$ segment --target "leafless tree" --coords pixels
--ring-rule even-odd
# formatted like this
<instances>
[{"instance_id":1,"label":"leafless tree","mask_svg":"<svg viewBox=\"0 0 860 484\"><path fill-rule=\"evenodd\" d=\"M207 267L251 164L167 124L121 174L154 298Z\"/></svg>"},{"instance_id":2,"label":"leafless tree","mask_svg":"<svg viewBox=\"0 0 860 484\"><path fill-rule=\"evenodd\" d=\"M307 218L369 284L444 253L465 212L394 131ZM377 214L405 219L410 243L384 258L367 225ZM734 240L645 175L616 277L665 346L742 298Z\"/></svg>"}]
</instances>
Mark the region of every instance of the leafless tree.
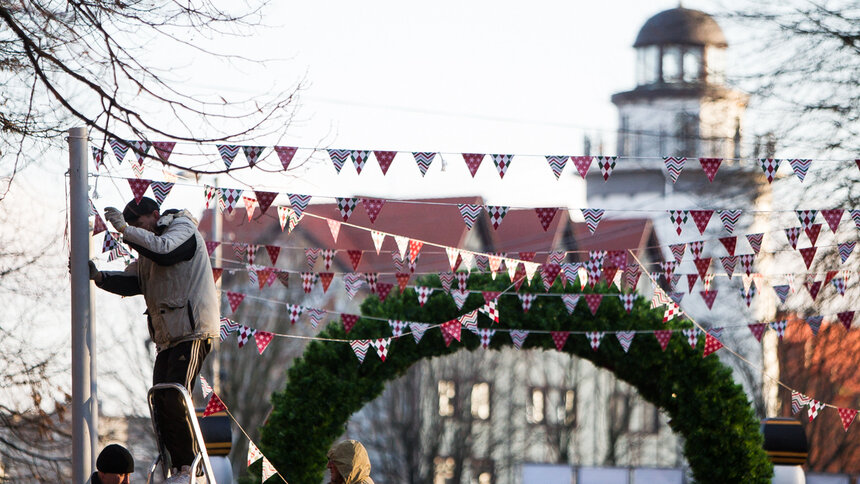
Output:
<instances>
[{"instance_id":1,"label":"leafless tree","mask_svg":"<svg viewBox=\"0 0 860 484\"><path fill-rule=\"evenodd\" d=\"M297 86L283 92L256 96L252 99L230 99L224 95L200 95L187 90L182 79L166 65L176 52L184 52L235 63L255 62L248 58L213 50L207 41L216 37L251 35L254 28L260 28L265 0L220 5L209 0L154 2L137 1L117 2L98 0L2 0L0 4L0 72L4 87L0 100L0 151L5 156L0 175L7 192L9 180L42 150L58 145L65 131L73 124L85 125L104 138L127 139L130 135L146 141L152 138L192 142L229 140L285 130L286 111ZM158 57L150 51L154 47L170 46L171 55Z\"/></svg>"}]
</instances>

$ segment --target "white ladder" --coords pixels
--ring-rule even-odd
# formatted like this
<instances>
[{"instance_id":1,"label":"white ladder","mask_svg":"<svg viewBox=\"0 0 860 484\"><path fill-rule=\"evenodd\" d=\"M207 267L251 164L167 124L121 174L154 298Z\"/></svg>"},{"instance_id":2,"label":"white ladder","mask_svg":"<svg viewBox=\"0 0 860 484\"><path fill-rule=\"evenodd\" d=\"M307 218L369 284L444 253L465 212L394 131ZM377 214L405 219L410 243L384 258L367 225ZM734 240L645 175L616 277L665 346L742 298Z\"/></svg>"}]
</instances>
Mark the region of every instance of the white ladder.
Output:
<instances>
[{"instance_id":1,"label":"white ladder","mask_svg":"<svg viewBox=\"0 0 860 484\"><path fill-rule=\"evenodd\" d=\"M196 484L196 477L198 470L202 467L203 474L209 484L216 484L212 467L210 462L191 398L187 390L183 385L176 383L161 383L153 386L148 392L148 403L159 453L149 470L146 483L152 483L152 478L160 462L162 469L162 475L165 480L170 476L170 470L164 457L166 450L156 423L158 417L153 404L154 395L166 392L179 392L185 412L185 419L197 448L197 454L192 462L189 483Z\"/></svg>"}]
</instances>

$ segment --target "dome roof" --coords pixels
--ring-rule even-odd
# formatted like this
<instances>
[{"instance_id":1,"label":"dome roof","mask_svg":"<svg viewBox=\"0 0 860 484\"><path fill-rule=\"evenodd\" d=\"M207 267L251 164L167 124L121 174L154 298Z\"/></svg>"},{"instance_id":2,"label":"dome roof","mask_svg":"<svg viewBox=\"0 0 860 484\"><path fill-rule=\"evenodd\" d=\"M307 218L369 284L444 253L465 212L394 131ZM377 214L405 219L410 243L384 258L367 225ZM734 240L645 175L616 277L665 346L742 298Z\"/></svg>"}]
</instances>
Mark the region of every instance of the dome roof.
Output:
<instances>
[{"instance_id":1,"label":"dome roof","mask_svg":"<svg viewBox=\"0 0 860 484\"><path fill-rule=\"evenodd\" d=\"M649 19L640 30L633 47L664 44L673 44L727 47L725 36L716 21L709 15L701 11L679 7L658 13Z\"/></svg>"}]
</instances>

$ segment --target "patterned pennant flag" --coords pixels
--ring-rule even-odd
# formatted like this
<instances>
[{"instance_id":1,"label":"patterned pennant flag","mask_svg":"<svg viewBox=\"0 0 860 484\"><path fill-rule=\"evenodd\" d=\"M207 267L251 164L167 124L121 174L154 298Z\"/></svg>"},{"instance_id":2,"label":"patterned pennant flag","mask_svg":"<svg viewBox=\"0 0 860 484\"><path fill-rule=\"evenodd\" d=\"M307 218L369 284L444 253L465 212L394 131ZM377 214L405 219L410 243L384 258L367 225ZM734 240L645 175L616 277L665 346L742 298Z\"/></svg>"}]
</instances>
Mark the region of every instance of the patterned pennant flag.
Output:
<instances>
[{"instance_id":1,"label":"patterned pennant flag","mask_svg":"<svg viewBox=\"0 0 860 484\"><path fill-rule=\"evenodd\" d=\"M754 285L750 285L748 289L740 288L740 292L742 297L746 303L747 307L750 307L752 300L756 293L756 288Z\"/></svg>"},{"instance_id":2,"label":"patterned pennant flag","mask_svg":"<svg viewBox=\"0 0 860 484\"><path fill-rule=\"evenodd\" d=\"M824 408L825 404L820 401L812 399L809 404L808 409L808 417L810 422L816 418L820 412L820 410Z\"/></svg>"},{"instance_id":3,"label":"patterned pennant flag","mask_svg":"<svg viewBox=\"0 0 860 484\"><path fill-rule=\"evenodd\" d=\"M815 301L820 290L821 286L821 281L813 281L815 282L805 284L806 287L813 301Z\"/></svg>"},{"instance_id":4,"label":"patterned pennant flag","mask_svg":"<svg viewBox=\"0 0 860 484\"><path fill-rule=\"evenodd\" d=\"M439 273L438 276L443 289L446 292L450 292L452 283L455 277L452 272L446 272L444 273Z\"/></svg>"},{"instance_id":5,"label":"patterned pennant flag","mask_svg":"<svg viewBox=\"0 0 860 484\"><path fill-rule=\"evenodd\" d=\"M779 321L771 322L770 325L773 330L776 331L779 340L782 340L785 332L786 324L786 320L781 320Z\"/></svg>"},{"instance_id":6,"label":"patterned pennant flag","mask_svg":"<svg viewBox=\"0 0 860 484\"><path fill-rule=\"evenodd\" d=\"M779 159L760 159L760 164L763 171L769 183L773 183L772 182L775 177L775 174L779 167L781 160Z\"/></svg>"},{"instance_id":7,"label":"patterned pennant flag","mask_svg":"<svg viewBox=\"0 0 860 484\"><path fill-rule=\"evenodd\" d=\"M254 336L259 355L260 354L261 356L273 338L273 333L269 332L261 331L257 331Z\"/></svg>"},{"instance_id":8,"label":"patterned pennant flag","mask_svg":"<svg viewBox=\"0 0 860 484\"><path fill-rule=\"evenodd\" d=\"M291 207L298 217L301 217L308 204L311 199L310 195L297 194L287 193L290 203Z\"/></svg>"},{"instance_id":9,"label":"patterned pennant flag","mask_svg":"<svg viewBox=\"0 0 860 484\"><path fill-rule=\"evenodd\" d=\"M744 254L739 256L739 259L741 263L741 266L747 276L750 276L752 272L752 267L754 262L755 256L754 254Z\"/></svg>"},{"instance_id":10,"label":"patterned pennant flag","mask_svg":"<svg viewBox=\"0 0 860 484\"><path fill-rule=\"evenodd\" d=\"M719 339L710 333L707 333L706 336L705 345L703 351L703 358L715 352L724 346L719 340Z\"/></svg>"},{"instance_id":11,"label":"patterned pennant flag","mask_svg":"<svg viewBox=\"0 0 860 484\"><path fill-rule=\"evenodd\" d=\"M411 277L411 273L407 272L397 272L395 275L401 295L406 288L409 281Z\"/></svg>"},{"instance_id":12,"label":"patterned pennant flag","mask_svg":"<svg viewBox=\"0 0 860 484\"><path fill-rule=\"evenodd\" d=\"M811 399L809 397L794 390L792 390L791 401L792 414L797 414L804 406L808 405Z\"/></svg>"},{"instance_id":13,"label":"patterned pennant flag","mask_svg":"<svg viewBox=\"0 0 860 484\"><path fill-rule=\"evenodd\" d=\"M454 276L458 283L458 290L463 291L466 289L469 273L465 272L458 272L454 274Z\"/></svg>"},{"instance_id":14,"label":"patterned pennant flag","mask_svg":"<svg viewBox=\"0 0 860 484\"><path fill-rule=\"evenodd\" d=\"M517 350L521 349L529 333L527 330L511 330L509 334L514 345Z\"/></svg>"},{"instance_id":15,"label":"patterned pennant flag","mask_svg":"<svg viewBox=\"0 0 860 484\"><path fill-rule=\"evenodd\" d=\"M150 187L151 180L143 179L127 179L127 180L132 191L136 202L139 203L143 197L145 192Z\"/></svg>"},{"instance_id":16,"label":"patterned pennant flag","mask_svg":"<svg viewBox=\"0 0 860 484\"><path fill-rule=\"evenodd\" d=\"M749 324L748 327L758 342L762 342L761 341L763 334L767 327L767 323L755 323L753 324Z\"/></svg>"},{"instance_id":17,"label":"patterned pennant flag","mask_svg":"<svg viewBox=\"0 0 860 484\"><path fill-rule=\"evenodd\" d=\"M847 432L851 424L854 420L857 414L857 410L848 408L837 408L839 415L843 425L844 430Z\"/></svg>"},{"instance_id":18,"label":"patterned pennant flag","mask_svg":"<svg viewBox=\"0 0 860 484\"><path fill-rule=\"evenodd\" d=\"M478 204L458 204L458 208L460 213L467 228L470 230L483 209L483 206Z\"/></svg>"},{"instance_id":19,"label":"patterned pennant flag","mask_svg":"<svg viewBox=\"0 0 860 484\"><path fill-rule=\"evenodd\" d=\"M699 277L700 276L696 273L687 274L688 293L692 293L693 289L694 286Z\"/></svg>"},{"instance_id":20,"label":"patterned pennant flag","mask_svg":"<svg viewBox=\"0 0 860 484\"><path fill-rule=\"evenodd\" d=\"M352 265L354 271L357 270L362 258L363 252L362 250L347 250L347 254L349 258Z\"/></svg>"},{"instance_id":21,"label":"patterned pennant flag","mask_svg":"<svg viewBox=\"0 0 860 484\"><path fill-rule=\"evenodd\" d=\"M152 181L150 185L156 201L159 205L161 205L170 192L174 185L174 183L168 182Z\"/></svg>"},{"instance_id":22,"label":"patterned pennant flag","mask_svg":"<svg viewBox=\"0 0 860 484\"><path fill-rule=\"evenodd\" d=\"M360 175L363 168L367 160L369 155L369 151L356 150L352 150L350 153L356 172Z\"/></svg>"},{"instance_id":23,"label":"patterned pennant flag","mask_svg":"<svg viewBox=\"0 0 860 484\"><path fill-rule=\"evenodd\" d=\"M336 198L337 203L337 207L342 218L344 222L348 221L349 217L351 216L357 205L359 199L353 198Z\"/></svg>"},{"instance_id":24,"label":"patterned pennant flag","mask_svg":"<svg viewBox=\"0 0 860 484\"><path fill-rule=\"evenodd\" d=\"M469 291L463 290L451 290L450 293L458 309L462 309L465 302L470 293Z\"/></svg>"},{"instance_id":25,"label":"patterned pennant flag","mask_svg":"<svg viewBox=\"0 0 860 484\"><path fill-rule=\"evenodd\" d=\"M738 243L738 237L720 237L720 241L726 249L730 256L735 255L735 249Z\"/></svg>"},{"instance_id":26,"label":"patterned pennant flag","mask_svg":"<svg viewBox=\"0 0 860 484\"><path fill-rule=\"evenodd\" d=\"M418 297L419 306L423 306L427 301L429 297L433 290L433 288L429 287L421 286L417 286L414 288Z\"/></svg>"},{"instance_id":27,"label":"patterned pennant flag","mask_svg":"<svg viewBox=\"0 0 860 484\"><path fill-rule=\"evenodd\" d=\"M242 150L245 156L248 163L249 167L254 167L264 151L265 147L259 146L241 146Z\"/></svg>"},{"instance_id":28,"label":"patterned pennant flag","mask_svg":"<svg viewBox=\"0 0 860 484\"><path fill-rule=\"evenodd\" d=\"M251 328L247 326L242 325L237 332L238 347L241 348L246 344L248 340L256 334L256 329Z\"/></svg>"},{"instance_id":29,"label":"patterned pennant flag","mask_svg":"<svg viewBox=\"0 0 860 484\"><path fill-rule=\"evenodd\" d=\"M226 209L228 213L232 213L237 203L241 199L242 189L220 188L221 196L219 202L219 206L222 210Z\"/></svg>"},{"instance_id":30,"label":"patterned pennant flag","mask_svg":"<svg viewBox=\"0 0 860 484\"><path fill-rule=\"evenodd\" d=\"M418 344L422 338L426 331L430 326L431 324L414 322L410 322L409 326L416 344Z\"/></svg>"},{"instance_id":31,"label":"patterned pennant flag","mask_svg":"<svg viewBox=\"0 0 860 484\"><path fill-rule=\"evenodd\" d=\"M350 156L351 153L350 150L342 149L328 149L327 151L329 155L333 165L337 173L339 174L345 162Z\"/></svg>"},{"instance_id":32,"label":"patterned pennant flag","mask_svg":"<svg viewBox=\"0 0 860 484\"><path fill-rule=\"evenodd\" d=\"M487 349L489 346L492 338L495 333L495 329L483 328L478 329L478 335L480 339L482 348Z\"/></svg>"},{"instance_id":33,"label":"patterned pennant flag","mask_svg":"<svg viewBox=\"0 0 860 484\"><path fill-rule=\"evenodd\" d=\"M561 266L557 264L544 264L540 266L540 270L543 284L548 293L550 288L557 278L559 273L561 272Z\"/></svg>"},{"instance_id":34,"label":"patterned pennant flag","mask_svg":"<svg viewBox=\"0 0 860 484\"><path fill-rule=\"evenodd\" d=\"M739 219L742 212L741 210L719 210L718 212L721 220L726 230L729 234L732 234L735 226Z\"/></svg>"},{"instance_id":35,"label":"patterned pennant flag","mask_svg":"<svg viewBox=\"0 0 860 484\"><path fill-rule=\"evenodd\" d=\"M706 291L700 291L699 293L709 310L712 309L713 304L716 297L719 292L715 290L711 291L704 290Z\"/></svg>"},{"instance_id":36,"label":"patterned pennant flag","mask_svg":"<svg viewBox=\"0 0 860 484\"><path fill-rule=\"evenodd\" d=\"M686 248L686 242L681 244L673 244L669 245L670 249L677 264L680 264L683 258L683 255Z\"/></svg>"},{"instance_id":37,"label":"patterned pennant flag","mask_svg":"<svg viewBox=\"0 0 860 484\"><path fill-rule=\"evenodd\" d=\"M281 246L267 245L266 244L265 248L270 259L271 263L274 266L276 263L280 252Z\"/></svg>"},{"instance_id":38,"label":"patterned pennant flag","mask_svg":"<svg viewBox=\"0 0 860 484\"><path fill-rule=\"evenodd\" d=\"M109 143L116 158L119 164L121 164L130 146L125 142L120 140L110 139Z\"/></svg>"},{"instance_id":39,"label":"patterned pennant flag","mask_svg":"<svg viewBox=\"0 0 860 484\"><path fill-rule=\"evenodd\" d=\"M238 145L220 145L216 145L216 146L227 169L231 168L231 165L238 153L240 148Z\"/></svg>"},{"instance_id":40,"label":"patterned pennant flag","mask_svg":"<svg viewBox=\"0 0 860 484\"><path fill-rule=\"evenodd\" d=\"M557 350L562 351L565 344L567 340L569 335L569 331L550 331L551 336Z\"/></svg>"},{"instance_id":41,"label":"patterned pennant flag","mask_svg":"<svg viewBox=\"0 0 860 484\"><path fill-rule=\"evenodd\" d=\"M231 311L231 312L235 312L238 307L245 298L245 294L236 292L226 291L226 293Z\"/></svg>"},{"instance_id":42,"label":"patterned pennant flag","mask_svg":"<svg viewBox=\"0 0 860 484\"><path fill-rule=\"evenodd\" d=\"M818 237L820 233L821 227L822 224L813 224L808 227L805 231L810 241L811 245L815 245Z\"/></svg>"},{"instance_id":43,"label":"patterned pennant flag","mask_svg":"<svg viewBox=\"0 0 860 484\"><path fill-rule=\"evenodd\" d=\"M580 298L581 294L562 294L562 299L569 314L572 314Z\"/></svg>"},{"instance_id":44,"label":"patterned pennant flag","mask_svg":"<svg viewBox=\"0 0 860 484\"><path fill-rule=\"evenodd\" d=\"M682 329L682 333L687 339L688 343L692 348L696 347L698 339L698 328L690 328L688 329Z\"/></svg>"},{"instance_id":45,"label":"patterned pennant flag","mask_svg":"<svg viewBox=\"0 0 860 484\"><path fill-rule=\"evenodd\" d=\"M699 158L702 169L708 178L709 182L713 182L713 180L723 160L720 158Z\"/></svg>"},{"instance_id":46,"label":"patterned pennant flag","mask_svg":"<svg viewBox=\"0 0 860 484\"><path fill-rule=\"evenodd\" d=\"M570 158L577 170L577 171L584 180L591 165L593 157L589 156L571 156Z\"/></svg>"},{"instance_id":47,"label":"patterned pennant flag","mask_svg":"<svg viewBox=\"0 0 860 484\"><path fill-rule=\"evenodd\" d=\"M203 413L203 418L219 412L226 410L227 408L226 406L214 391L211 395L209 400Z\"/></svg>"},{"instance_id":48,"label":"patterned pennant flag","mask_svg":"<svg viewBox=\"0 0 860 484\"><path fill-rule=\"evenodd\" d=\"M690 210L689 213L692 217L696 226L699 230L702 236L715 210Z\"/></svg>"},{"instance_id":49,"label":"patterned pennant flag","mask_svg":"<svg viewBox=\"0 0 860 484\"><path fill-rule=\"evenodd\" d=\"M383 362L385 361L388 353L388 350L390 346L391 338L378 338L370 341L370 345L376 349L378 355Z\"/></svg>"},{"instance_id":50,"label":"patterned pennant flag","mask_svg":"<svg viewBox=\"0 0 860 484\"><path fill-rule=\"evenodd\" d=\"M376 293L377 289L378 273L364 273L363 275L364 279L368 286L371 293Z\"/></svg>"},{"instance_id":51,"label":"patterned pennant flag","mask_svg":"<svg viewBox=\"0 0 860 484\"><path fill-rule=\"evenodd\" d=\"M284 170L287 170L297 150L297 147L281 146L275 146L274 149L282 165Z\"/></svg>"},{"instance_id":52,"label":"patterned pennant flag","mask_svg":"<svg viewBox=\"0 0 860 484\"><path fill-rule=\"evenodd\" d=\"M322 318L326 315L326 311L321 309L313 308L306 308L306 314L308 315L312 328L316 329L322 320Z\"/></svg>"},{"instance_id":53,"label":"patterned pennant flag","mask_svg":"<svg viewBox=\"0 0 860 484\"><path fill-rule=\"evenodd\" d=\"M789 159L788 161L798 179L803 182L810 166L812 160L808 159Z\"/></svg>"},{"instance_id":54,"label":"patterned pennant flag","mask_svg":"<svg viewBox=\"0 0 860 484\"><path fill-rule=\"evenodd\" d=\"M454 340L460 341L461 335L461 324L457 319L453 319L445 323L443 323L439 326L444 340L446 344L446 346L450 346L450 343Z\"/></svg>"},{"instance_id":55,"label":"patterned pennant flag","mask_svg":"<svg viewBox=\"0 0 860 484\"><path fill-rule=\"evenodd\" d=\"M349 333L359 319L358 315L342 313L341 318L344 329L346 333Z\"/></svg>"},{"instance_id":56,"label":"patterned pennant flag","mask_svg":"<svg viewBox=\"0 0 860 484\"><path fill-rule=\"evenodd\" d=\"M434 158L436 154L435 152L413 152L413 156L420 171L422 176L422 178L426 173Z\"/></svg>"},{"instance_id":57,"label":"patterned pennant flag","mask_svg":"<svg viewBox=\"0 0 860 484\"><path fill-rule=\"evenodd\" d=\"M605 182L607 181L616 165L617 156L599 156L595 157L597 164L600 169Z\"/></svg>"},{"instance_id":58,"label":"patterned pennant flag","mask_svg":"<svg viewBox=\"0 0 860 484\"><path fill-rule=\"evenodd\" d=\"M497 230L508 211L509 207L505 206L491 206L487 205L485 208L487 212L489 218L494 230Z\"/></svg>"},{"instance_id":59,"label":"patterned pennant flag","mask_svg":"<svg viewBox=\"0 0 860 484\"><path fill-rule=\"evenodd\" d=\"M255 190L256 199L260 206L261 214L264 214L274 201L278 194L277 192L273 192L259 191Z\"/></svg>"},{"instance_id":60,"label":"patterned pennant flag","mask_svg":"<svg viewBox=\"0 0 860 484\"><path fill-rule=\"evenodd\" d=\"M810 316L806 318L806 321L812 331L814 336L817 336L824 316L817 315L819 316Z\"/></svg>"},{"instance_id":61,"label":"patterned pennant flag","mask_svg":"<svg viewBox=\"0 0 860 484\"><path fill-rule=\"evenodd\" d=\"M365 198L360 200L361 201L367 213L368 217L372 223L374 223L381 209L385 202L385 199L371 199Z\"/></svg>"},{"instance_id":62,"label":"patterned pennant flag","mask_svg":"<svg viewBox=\"0 0 860 484\"><path fill-rule=\"evenodd\" d=\"M92 149L92 155L95 167L95 171L98 173L100 166L105 166L104 160L106 152L94 146L90 149Z\"/></svg>"},{"instance_id":63,"label":"patterned pennant flag","mask_svg":"<svg viewBox=\"0 0 860 484\"><path fill-rule=\"evenodd\" d=\"M809 229L814 223L817 215L818 210L796 210L796 214L800 222L801 226L805 231Z\"/></svg>"},{"instance_id":64,"label":"patterned pennant flag","mask_svg":"<svg viewBox=\"0 0 860 484\"><path fill-rule=\"evenodd\" d=\"M93 215L95 216L93 226L93 234L91 235L96 235L107 230L107 226L105 225L104 221L98 212Z\"/></svg>"},{"instance_id":65,"label":"patterned pennant flag","mask_svg":"<svg viewBox=\"0 0 860 484\"><path fill-rule=\"evenodd\" d=\"M688 215L688 211L684 210L669 210L668 213L669 213L670 221L675 228L676 232L680 236L682 232L682 225L687 222Z\"/></svg>"},{"instance_id":66,"label":"patterned pennant flag","mask_svg":"<svg viewBox=\"0 0 860 484\"><path fill-rule=\"evenodd\" d=\"M505 154L491 154L495 166L500 177L503 178L512 161L513 155Z\"/></svg>"},{"instance_id":67,"label":"patterned pennant flag","mask_svg":"<svg viewBox=\"0 0 860 484\"><path fill-rule=\"evenodd\" d=\"M797 244L800 233L801 227L793 227L784 229L788 240L793 249L797 249Z\"/></svg>"},{"instance_id":68,"label":"patterned pennant flag","mask_svg":"<svg viewBox=\"0 0 860 484\"><path fill-rule=\"evenodd\" d=\"M837 278L833 278L831 282L839 295L844 297L846 286L845 281L843 278L839 277Z\"/></svg>"},{"instance_id":69,"label":"patterned pennant flag","mask_svg":"<svg viewBox=\"0 0 860 484\"><path fill-rule=\"evenodd\" d=\"M690 253L693 255L694 260L698 260L701 256L703 250L703 246L704 242L702 241L693 241L688 244Z\"/></svg>"},{"instance_id":70,"label":"patterned pennant flag","mask_svg":"<svg viewBox=\"0 0 860 484\"><path fill-rule=\"evenodd\" d=\"M673 261L669 261L665 262L660 262L660 267L664 274L665 280L672 280L674 269L675 271L676 263Z\"/></svg>"},{"instance_id":71,"label":"patterned pennant flag","mask_svg":"<svg viewBox=\"0 0 860 484\"><path fill-rule=\"evenodd\" d=\"M726 273L728 278L731 279L737 262L738 258L737 256L730 256L728 257L721 257L720 260Z\"/></svg>"},{"instance_id":72,"label":"patterned pennant flag","mask_svg":"<svg viewBox=\"0 0 860 484\"><path fill-rule=\"evenodd\" d=\"M354 352L360 363L363 363L367 352L370 346L370 340L351 340L350 345Z\"/></svg>"},{"instance_id":73,"label":"patterned pennant flag","mask_svg":"<svg viewBox=\"0 0 860 484\"><path fill-rule=\"evenodd\" d=\"M524 313L527 313L536 297L536 294L526 293L517 294L521 302Z\"/></svg>"},{"instance_id":74,"label":"patterned pennant flag","mask_svg":"<svg viewBox=\"0 0 860 484\"><path fill-rule=\"evenodd\" d=\"M860 229L860 209L850 209L849 213L856 226L859 231Z\"/></svg>"},{"instance_id":75,"label":"patterned pennant flag","mask_svg":"<svg viewBox=\"0 0 860 484\"><path fill-rule=\"evenodd\" d=\"M635 331L619 331L615 333L618 340L625 353L627 353L635 335Z\"/></svg>"},{"instance_id":76,"label":"patterned pennant flag","mask_svg":"<svg viewBox=\"0 0 860 484\"><path fill-rule=\"evenodd\" d=\"M604 209L587 208L585 209L581 209L582 214L586 223L586 225L591 234L594 233L604 214Z\"/></svg>"},{"instance_id":77,"label":"patterned pennant flag","mask_svg":"<svg viewBox=\"0 0 860 484\"><path fill-rule=\"evenodd\" d=\"M776 292L776 296L779 298L779 302L784 303L787 296L788 298L788 291L791 287L787 284L783 284L778 286L773 286L773 290Z\"/></svg>"},{"instance_id":78,"label":"patterned pennant flag","mask_svg":"<svg viewBox=\"0 0 860 484\"><path fill-rule=\"evenodd\" d=\"M815 247L808 248L798 249L802 256L807 269L809 269L814 259L815 254L818 248Z\"/></svg>"},{"instance_id":79,"label":"patterned pennant flag","mask_svg":"<svg viewBox=\"0 0 860 484\"><path fill-rule=\"evenodd\" d=\"M249 445L247 459L247 466L250 467L254 463L263 457L262 453L252 441L249 441Z\"/></svg>"},{"instance_id":80,"label":"patterned pennant flag","mask_svg":"<svg viewBox=\"0 0 860 484\"><path fill-rule=\"evenodd\" d=\"M629 313L632 311L634 303L637 297L635 293L629 294L619 294L619 298L621 301L626 312Z\"/></svg>"},{"instance_id":81,"label":"patterned pennant flag","mask_svg":"<svg viewBox=\"0 0 860 484\"><path fill-rule=\"evenodd\" d=\"M606 332L586 332L585 335L589 342L591 347L595 351L597 351L600 345L601 341Z\"/></svg>"},{"instance_id":82,"label":"patterned pennant flag","mask_svg":"<svg viewBox=\"0 0 860 484\"><path fill-rule=\"evenodd\" d=\"M387 175L387 172L393 160L397 153L396 151L373 151L383 175Z\"/></svg>"},{"instance_id":83,"label":"patterned pennant flag","mask_svg":"<svg viewBox=\"0 0 860 484\"><path fill-rule=\"evenodd\" d=\"M309 269L313 269L317 259L322 250L318 248L305 248L306 261Z\"/></svg>"},{"instance_id":84,"label":"patterned pennant flag","mask_svg":"<svg viewBox=\"0 0 860 484\"><path fill-rule=\"evenodd\" d=\"M752 249L757 256L760 251L763 239L763 233L756 233L754 234L747 234L746 237Z\"/></svg>"},{"instance_id":85,"label":"patterned pennant flag","mask_svg":"<svg viewBox=\"0 0 860 484\"><path fill-rule=\"evenodd\" d=\"M534 208L535 212L544 231L547 231L553 219L558 211L558 208L554 207L548 208Z\"/></svg>"},{"instance_id":86,"label":"patterned pennant flag","mask_svg":"<svg viewBox=\"0 0 860 484\"><path fill-rule=\"evenodd\" d=\"M293 213L292 209L285 207L280 206L276 208L278 212L278 218L282 232L286 226L291 214Z\"/></svg>"},{"instance_id":87,"label":"patterned pennant flag","mask_svg":"<svg viewBox=\"0 0 860 484\"><path fill-rule=\"evenodd\" d=\"M308 294L312 291L317 278L317 274L312 272L303 272L300 274L302 282L302 288L305 293Z\"/></svg>"},{"instance_id":88,"label":"patterned pennant flag","mask_svg":"<svg viewBox=\"0 0 860 484\"><path fill-rule=\"evenodd\" d=\"M846 330L850 330L851 324L852 324L855 312L853 311L845 311L836 314L840 322L842 323Z\"/></svg>"},{"instance_id":89,"label":"patterned pennant flag","mask_svg":"<svg viewBox=\"0 0 860 484\"><path fill-rule=\"evenodd\" d=\"M603 298L603 294L595 293L585 294L586 302L592 315L596 315L596 311L597 311Z\"/></svg>"},{"instance_id":90,"label":"patterned pennant flag","mask_svg":"<svg viewBox=\"0 0 860 484\"><path fill-rule=\"evenodd\" d=\"M291 324L294 325L304 310L305 309L303 306L291 304L286 304L287 310Z\"/></svg>"},{"instance_id":91,"label":"patterned pennant flag","mask_svg":"<svg viewBox=\"0 0 860 484\"><path fill-rule=\"evenodd\" d=\"M423 246L423 242L418 240L410 239L408 243L409 261L414 263L418 257L420 251Z\"/></svg>"},{"instance_id":92,"label":"patterned pennant flag","mask_svg":"<svg viewBox=\"0 0 860 484\"><path fill-rule=\"evenodd\" d=\"M557 180L559 179L562 172L568 160L568 156L555 156L547 155L546 159L551 169Z\"/></svg>"},{"instance_id":93,"label":"patterned pennant flag","mask_svg":"<svg viewBox=\"0 0 860 484\"><path fill-rule=\"evenodd\" d=\"M671 330L658 330L653 332L662 350L665 351L671 338L673 331Z\"/></svg>"},{"instance_id":94,"label":"patterned pennant flag","mask_svg":"<svg viewBox=\"0 0 860 484\"><path fill-rule=\"evenodd\" d=\"M473 179L485 156L484 154L472 153L463 153L462 155L472 177Z\"/></svg>"},{"instance_id":95,"label":"patterned pennant flag","mask_svg":"<svg viewBox=\"0 0 860 484\"><path fill-rule=\"evenodd\" d=\"M842 218L844 213L844 209L829 209L827 210L821 210L820 212L824 218L829 227L831 231L835 234L837 230Z\"/></svg>"},{"instance_id":96,"label":"patterned pennant flag","mask_svg":"<svg viewBox=\"0 0 860 484\"><path fill-rule=\"evenodd\" d=\"M666 167L669 177L674 184L676 182L680 174L683 169L687 159L686 157L663 157L664 163Z\"/></svg>"},{"instance_id":97,"label":"patterned pennant flag","mask_svg":"<svg viewBox=\"0 0 860 484\"><path fill-rule=\"evenodd\" d=\"M499 312L497 308L497 300L493 299L493 300L486 302L486 304L478 309L482 313L486 314L494 323L499 323Z\"/></svg>"},{"instance_id":98,"label":"patterned pennant flag","mask_svg":"<svg viewBox=\"0 0 860 484\"><path fill-rule=\"evenodd\" d=\"M360 288L364 281L362 279L361 275L353 273L348 273L343 275L344 285L346 292L350 299L354 297Z\"/></svg>"},{"instance_id":99,"label":"patterned pennant flag","mask_svg":"<svg viewBox=\"0 0 860 484\"><path fill-rule=\"evenodd\" d=\"M478 310L476 309L474 310L462 315L458 318L462 326L476 334L478 329L477 324L477 318Z\"/></svg>"},{"instance_id":100,"label":"patterned pennant flag","mask_svg":"<svg viewBox=\"0 0 860 484\"><path fill-rule=\"evenodd\" d=\"M389 319L388 322L392 332L392 337L400 337L407 325L407 322L399 320L393 320Z\"/></svg>"},{"instance_id":101,"label":"patterned pennant flag","mask_svg":"<svg viewBox=\"0 0 860 484\"><path fill-rule=\"evenodd\" d=\"M386 283L378 282L377 285L377 295L380 301L380 302L384 302L394 285L390 283Z\"/></svg>"}]
</instances>

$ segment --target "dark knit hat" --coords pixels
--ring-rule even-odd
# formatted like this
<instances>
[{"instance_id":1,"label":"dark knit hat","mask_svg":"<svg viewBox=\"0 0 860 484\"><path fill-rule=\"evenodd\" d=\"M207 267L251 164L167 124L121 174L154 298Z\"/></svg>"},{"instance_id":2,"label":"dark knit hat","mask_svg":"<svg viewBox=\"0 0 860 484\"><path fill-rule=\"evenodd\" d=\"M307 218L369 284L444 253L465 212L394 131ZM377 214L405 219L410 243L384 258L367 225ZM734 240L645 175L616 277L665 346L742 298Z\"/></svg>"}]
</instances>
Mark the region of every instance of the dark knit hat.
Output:
<instances>
[{"instance_id":1,"label":"dark knit hat","mask_svg":"<svg viewBox=\"0 0 860 484\"><path fill-rule=\"evenodd\" d=\"M110 444L103 449L97 458L96 467L98 471L107 473L126 474L134 472L134 461L132 456L128 450L122 446L117 444Z\"/></svg>"},{"instance_id":2,"label":"dark knit hat","mask_svg":"<svg viewBox=\"0 0 860 484\"><path fill-rule=\"evenodd\" d=\"M128 202L123 211L123 216L126 222L130 224L138 219L140 216L150 214L154 211L160 210L159 204L154 200L148 197L142 197L139 203L135 200Z\"/></svg>"}]
</instances>

